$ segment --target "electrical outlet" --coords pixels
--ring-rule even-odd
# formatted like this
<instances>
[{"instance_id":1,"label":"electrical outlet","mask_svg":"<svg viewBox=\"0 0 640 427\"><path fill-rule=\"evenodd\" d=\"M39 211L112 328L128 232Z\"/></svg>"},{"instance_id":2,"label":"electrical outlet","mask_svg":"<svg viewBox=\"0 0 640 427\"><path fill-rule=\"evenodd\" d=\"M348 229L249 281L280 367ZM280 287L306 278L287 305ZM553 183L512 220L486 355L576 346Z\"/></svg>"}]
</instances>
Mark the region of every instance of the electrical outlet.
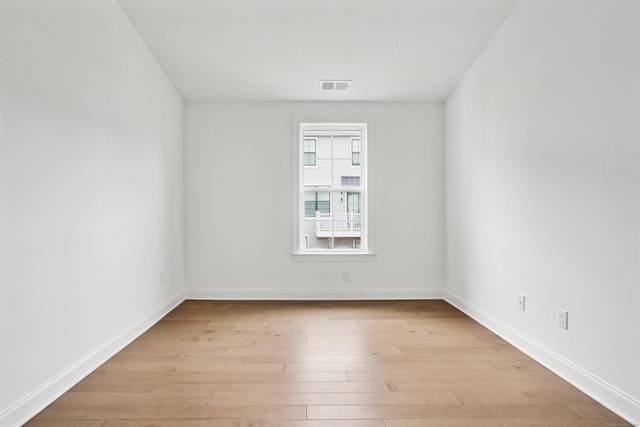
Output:
<instances>
[{"instance_id":1,"label":"electrical outlet","mask_svg":"<svg viewBox=\"0 0 640 427\"><path fill-rule=\"evenodd\" d=\"M342 280L345 281L350 281L350 276L349 272L343 272L342 275Z\"/></svg>"},{"instance_id":2,"label":"electrical outlet","mask_svg":"<svg viewBox=\"0 0 640 427\"><path fill-rule=\"evenodd\" d=\"M519 294L518 297L518 309L522 311L525 311L525 296L521 294Z\"/></svg>"},{"instance_id":3,"label":"electrical outlet","mask_svg":"<svg viewBox=\"0 0 640 427\"><path fill-rule=\"evenodd\" d=\"M564 329L568 329L568 313L565 309L558 308L558 325L559 327Z\"/></svg>"}]
</instances>

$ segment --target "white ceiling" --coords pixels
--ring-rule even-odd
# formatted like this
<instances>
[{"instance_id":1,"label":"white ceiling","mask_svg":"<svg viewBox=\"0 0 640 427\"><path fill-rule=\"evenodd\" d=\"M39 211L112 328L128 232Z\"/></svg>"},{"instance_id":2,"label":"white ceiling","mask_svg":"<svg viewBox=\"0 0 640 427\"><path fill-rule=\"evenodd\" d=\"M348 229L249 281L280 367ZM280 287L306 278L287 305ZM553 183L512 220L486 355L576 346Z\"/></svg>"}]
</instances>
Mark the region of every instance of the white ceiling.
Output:
<instances>
[{"instance_id":1,"label":"white ceiling","mask_svg":"<svg viewBox=\"0 0 640 427\"><path fill-rule=\"evenodd\" d=\"M514 7L518 0L118 0L129 17L169 77L185 100L336 100L359 101L404 100L442 100L448 95ZM321 92L319 86L319 79L353 80L348 92Z\"/></svg>"}]
</instances>

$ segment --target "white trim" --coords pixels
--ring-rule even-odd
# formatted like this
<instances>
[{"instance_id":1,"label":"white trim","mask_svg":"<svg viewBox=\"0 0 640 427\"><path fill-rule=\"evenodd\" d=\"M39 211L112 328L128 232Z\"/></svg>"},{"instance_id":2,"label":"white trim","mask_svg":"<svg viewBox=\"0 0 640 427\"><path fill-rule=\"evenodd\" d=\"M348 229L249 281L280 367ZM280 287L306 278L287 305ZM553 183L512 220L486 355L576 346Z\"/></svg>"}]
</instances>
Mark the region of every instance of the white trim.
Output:
<instances>
[{"instance_id":1,"label":"white trim","mask_svg":"<svg viewBox=\"0 0 640 427\"><path fill-rule=\"evenodd\" d=\"M577 365L561 356L482 309L478 307L449 290L445 289L443 292L445 301L452 305L508 342L571 384L632 424L637 426L640 419L640 402Z\"/></svg>"},{"instance_id":2,"label":"white trim","mask_svg":"<svg viewBox=\"0 0 640 427\"><path fill-rule=\"evenodd\" d=\"M331 183L311 183L309 184L305 184L304 187L314 187L314 188L313 188L309 190L304 190L307 191L326 191L324 190L318 190L318 188L315 188L316 187L320 187L324 188L325 187L329 188L332 187Z\"/></svg>"},{"instance_id":3,"label":"white trim","mask_svg":"<svg viewBox=\"0 0 640 427\"><path fill-rule=\"evenodd\" d=\"M327 288L305 289L275 288L249 288L245 289L229 288L218 288L216 289L189 289L185 291L186 299L213 300L331 300L339 301L344 300L410 300L433 299L443 299L443 289L395 288L383 289L363 289Z\"/></svg>"},{"instance_id":4,"label":"white trim","mask_svg":"<svg viewBox=\"0 0 640 427\"><path fill-rule=\"evenodd\" d=\"M4 410L0 415L0 426L13 426L22 425L41 411L105 362L116 354L142 334L177 306L184 301L184 293L182 290L166 300L131 324L116 335L27 395Z\"/></svg>"},{"instance_id":5,"label":"white trim","mask_svg":"<svg viewBox=\"0 0 640 427\"><path fill-rule=\"evenodd\" d=\"M326 252L312 252L308 251L306 252L292 253L291 255L294 262L361 262L374 261L377 254L363 252L358 249L343 252L339 252L327 250Z\"/></svg>"}]
</instances>

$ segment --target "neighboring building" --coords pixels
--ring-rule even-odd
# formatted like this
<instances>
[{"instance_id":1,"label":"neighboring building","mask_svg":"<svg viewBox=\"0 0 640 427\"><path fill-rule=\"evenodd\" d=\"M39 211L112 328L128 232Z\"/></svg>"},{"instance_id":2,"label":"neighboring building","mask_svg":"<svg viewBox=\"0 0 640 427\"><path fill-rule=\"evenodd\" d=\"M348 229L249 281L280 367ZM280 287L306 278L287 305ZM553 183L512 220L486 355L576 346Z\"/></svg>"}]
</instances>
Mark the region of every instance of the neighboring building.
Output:
<instances>
[{"instance_id":1,"label":"neighboring building","mask_svg":"<svg viewBox=\"0 0 640 427\"><path fill-rule=\"evenodd\" d=\"M304 171L303 175L304 189L304 234L306 249L346 249L359 248L361 240L361 223L360 219L362 199L361 194L361 154L362 143L360 132L351 131L331 134L305 134L303 144L303 152ZM337 187L345 190L338 192L329 190Z\"/></svg>"}]
</instances>

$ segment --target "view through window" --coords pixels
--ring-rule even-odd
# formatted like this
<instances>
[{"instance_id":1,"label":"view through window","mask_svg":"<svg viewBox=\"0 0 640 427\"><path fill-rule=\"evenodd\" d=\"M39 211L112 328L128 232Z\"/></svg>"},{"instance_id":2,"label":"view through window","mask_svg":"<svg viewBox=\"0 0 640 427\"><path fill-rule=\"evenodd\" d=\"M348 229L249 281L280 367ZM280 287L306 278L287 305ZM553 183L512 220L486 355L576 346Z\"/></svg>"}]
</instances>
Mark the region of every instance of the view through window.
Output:
<instances>
[{"instance_id":1,"label":"view through window","mask_svg":"<svg viewBox=\"0 0 640 427\"><path fill-rule=\"evenodd\" d=\"M366 252L367 245L366 226L366 124L319 124L300 124L299 150L300 154L300 192L299 215L300 219L299 248L300 252Z\"/></svg>"}]
</instances>

